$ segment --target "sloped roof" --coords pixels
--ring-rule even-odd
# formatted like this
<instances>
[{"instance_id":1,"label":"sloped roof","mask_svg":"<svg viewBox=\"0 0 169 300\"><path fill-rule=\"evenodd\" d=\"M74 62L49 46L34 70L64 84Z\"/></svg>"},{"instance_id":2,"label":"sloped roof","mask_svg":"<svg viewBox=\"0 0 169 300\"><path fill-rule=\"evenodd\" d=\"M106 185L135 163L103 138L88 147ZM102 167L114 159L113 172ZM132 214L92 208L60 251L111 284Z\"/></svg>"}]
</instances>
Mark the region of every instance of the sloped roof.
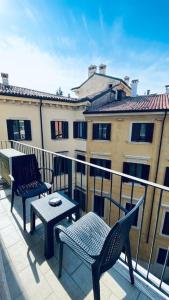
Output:
<instances>
[{"instance_id":1,"label":"sloped roof","mask_svg":"<svg viewBox=\"0 0 169 300\"><path fill-rule=\"evenodd\" d=\"M50 100L55 101L59 101L73 103L85 102L87 99L85 98L81 99L73 98L62 96L58 96L54 94L30 89L11 85L5 85L1 83L0 84L0 95L13 96L29 98L38 99Z\"/></svg>"},{"instance_id":2,"label":"sloped roof","mask_svg":"<svg viewBox=\"0 0 169 300\"><path fill-rule=\"evenodd\" d=\"M115 100L110 103L97 107L90 107L83 113L88 114L111 113L118 113L135 112L162 111L169 110L169 94L154 94L150 95L146 95L133 97L126 97L123 99L119 101Z\"/></svg>"},{"instance_id":3,"label":"sloped roof","mask_svg":"<svg viewBox=\"0 0 169 300\"><path fill-rule=\"evenodd\" d=\"M98 75L99 76L108 78L120 81L126 85L130 90L131 88L123 79L107 75L103 74L101 74L96 72L94 73L89 77L86 79L88 80L86 80L80 85L71 89L72 90L78 89L82 86L95 75Z\"/></svg>"}]
</instances>

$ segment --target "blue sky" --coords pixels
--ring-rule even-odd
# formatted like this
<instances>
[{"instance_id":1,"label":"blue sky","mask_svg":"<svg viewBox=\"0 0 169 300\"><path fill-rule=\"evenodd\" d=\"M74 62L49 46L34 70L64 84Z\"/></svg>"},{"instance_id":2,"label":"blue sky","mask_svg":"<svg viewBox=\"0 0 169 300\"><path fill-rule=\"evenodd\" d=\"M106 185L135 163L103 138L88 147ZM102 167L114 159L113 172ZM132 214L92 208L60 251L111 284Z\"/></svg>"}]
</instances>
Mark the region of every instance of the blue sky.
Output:
<instances>
[{"instance_id":1,"label":"blue sky","mask_svg":"<svg viewBox=\"0 0 169 300\"><path fill-rule=\"evenodd\" d=\"M87 76L87 68L90 63L94 64L107 63L107 73L110 75L123 78L125 75L129 75L131 79L139 78L139 92L144 94L148 88L153 92L159 93L164 91L164 85L169 83L169 19L168 15L169 9L169 0L163 0L159 1L155 0L143 1L129 0L114 1L78 0L57 0L53 1L35 0L0 0L0 72L9 72L10 83L31 88L55 92L60 85L66 95L71 87L79 85Z\"/></svg>"}]
</instances>

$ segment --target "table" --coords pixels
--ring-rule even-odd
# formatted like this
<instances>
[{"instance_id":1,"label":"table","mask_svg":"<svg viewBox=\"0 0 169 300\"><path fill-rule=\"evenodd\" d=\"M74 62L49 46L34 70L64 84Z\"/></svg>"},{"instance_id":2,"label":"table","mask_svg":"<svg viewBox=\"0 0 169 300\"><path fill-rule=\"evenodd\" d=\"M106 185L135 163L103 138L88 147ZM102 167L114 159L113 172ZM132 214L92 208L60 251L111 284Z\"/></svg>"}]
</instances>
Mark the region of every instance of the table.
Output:
<instances>
[{"instance_id":1,"label":"table","mask_svg":"<svg viewBox=\"0 0 169 300\"><path fill-rule=\"evenodd\" d=\"M69 197L64 194L60 192L56 192L52 194L36 200L31 203L31 229L30 233L32 234L35 229L35 216L38 216L42 222L44 226L44 254L46 259L48 259L54 255L54 226L59 222L65 218L73 214L74 212L76 215L76 219L80 218L79 217L79 204L74 201L69 199ZM58 197L62 200L62 204L58 206L52 206L48 204L49 199L51 199L55 198Z\"/></svg>"},{"instance_id":2,"label":"table","mask_svg":"<svg viewBox=\"0 0 169 300\"><path fill-rule=\"evenodd\" d=\"M20 156L25 154L21 152L11 148L7 149L1 149L0 152L0 172L2 177L5 181L7 183L10 185L11 185L11 183L9 175L10 173L12 176L12 157Z\"/></svg>"}]
</instances>

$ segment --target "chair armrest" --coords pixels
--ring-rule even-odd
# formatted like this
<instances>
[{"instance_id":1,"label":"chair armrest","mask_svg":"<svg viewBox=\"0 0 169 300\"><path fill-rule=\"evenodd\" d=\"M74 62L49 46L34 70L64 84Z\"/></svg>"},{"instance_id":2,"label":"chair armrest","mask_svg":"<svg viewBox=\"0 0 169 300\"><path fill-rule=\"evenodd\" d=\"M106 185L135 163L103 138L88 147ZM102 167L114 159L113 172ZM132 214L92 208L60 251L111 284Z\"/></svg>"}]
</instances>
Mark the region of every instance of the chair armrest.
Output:
<instances>
[{"instance_id":1,"label":"chair armrest","mask_svg":"<svg viewBox=\"0 0 169 300\"><path fill-rule=\"evenodd\" d=\"M52 178L50 184L52 185L54 181L54 173L53 169L49 168L41 167L42 168L38 168L38 170L47 170L51 172L52 174Z\"/></svg>"},{"instance_id":2,"label":"chair armrest","mask_svg":"<svg viewBox=\"0 0 169 300\"><path fill-rule=\"evenodd\" d=\"M14 177L10 174L8 175L11 181L14 182Z\"/></svg>"},{"instance_id":3,"label":"chair armrest","mask_svg":"<svg viewBox=\"0 0 169 300\"><path fill-rule=\"evenodd\" d=\"M117 202L111 197L106 197L106 199L110 200L112 203L124 212L126 213L129 211L122 206L122 205Z\"/></svg>"}]
</instances>

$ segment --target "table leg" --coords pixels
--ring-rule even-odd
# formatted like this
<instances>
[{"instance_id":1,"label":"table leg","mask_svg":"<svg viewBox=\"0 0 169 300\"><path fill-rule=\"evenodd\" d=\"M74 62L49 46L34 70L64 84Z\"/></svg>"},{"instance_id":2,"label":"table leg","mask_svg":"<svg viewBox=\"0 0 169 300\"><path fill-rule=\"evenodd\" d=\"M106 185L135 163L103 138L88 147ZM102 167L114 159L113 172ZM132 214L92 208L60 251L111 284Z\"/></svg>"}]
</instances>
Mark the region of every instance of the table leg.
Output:
<instances>
[{"instance_id":1,"label":"table leg","mask_svg":"<svg viewBox=\"0 0 169 300\"><path fill-rule=\"evenodd\" d=\"M47 224L44 224L44 252L45 258L47 259L51 258L54 254L54 239L53 230L53 226L50 226L52 225L45 223Z\"/></svg>"},{"instance_id":2,"label":"table leg","mask_svg":"<svg viewBox=\"0 0 169 300\"><path fill-rule=\"evenodd\" d=\"M32 234L35 229L35 213L32 207L31 205L31 207L30 222L30 233Z\"/></svg>"}]
</instances>

